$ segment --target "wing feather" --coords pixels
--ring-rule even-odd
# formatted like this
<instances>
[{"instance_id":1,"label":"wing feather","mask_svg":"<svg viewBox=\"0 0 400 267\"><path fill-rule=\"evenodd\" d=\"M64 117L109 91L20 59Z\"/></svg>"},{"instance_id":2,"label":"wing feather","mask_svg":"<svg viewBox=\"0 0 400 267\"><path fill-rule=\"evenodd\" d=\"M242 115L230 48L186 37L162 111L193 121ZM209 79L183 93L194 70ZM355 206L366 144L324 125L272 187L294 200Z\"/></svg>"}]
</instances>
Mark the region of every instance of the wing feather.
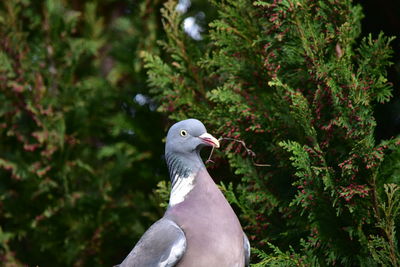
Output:
<instances>
[{"instance_id":1,"label":"wing feather","mask_svg":"<svg viewBox=\"0 0 400 267\"><path fill-rule=\"evenodd\" d=\"M250 262L250 244L248 239L245 233L243 233L244 248L245 254L245 265L246 267L249 266Z\"/></svg>"},{"instance_id":2,"label":"wing feather","mask_svg":"<svg viewBox=\"0 0 400 267\"><path fill-rule=\"evenodd\" d=\"M174 222L168 219L162 218L151 226L144 234L129 254L119 266L120 267L170 267L175 266L177 262L181 259L186 249L186 240L185 235L181 228Z\"/></svg>"}]
</instances>

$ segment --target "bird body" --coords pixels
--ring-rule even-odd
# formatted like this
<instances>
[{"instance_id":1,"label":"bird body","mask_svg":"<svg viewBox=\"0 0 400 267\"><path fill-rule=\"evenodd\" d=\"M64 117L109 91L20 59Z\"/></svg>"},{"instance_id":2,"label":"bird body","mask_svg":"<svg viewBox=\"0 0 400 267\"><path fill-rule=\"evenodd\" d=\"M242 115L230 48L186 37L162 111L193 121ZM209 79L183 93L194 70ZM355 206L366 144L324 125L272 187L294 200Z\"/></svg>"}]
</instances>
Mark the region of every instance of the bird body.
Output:
<instances>
[{"instance_id":1,"label":"bird body","mask_svg":"<svg viewBox=\"0 0 400 267\"><path fill-rule=\"evenodd\" d=\"M162 218L151 226L145 233L130 253L119 266L124 267L170 267L174 266L185 267L239 267L248 266L250 251L249 243L237 217L222 193L209 175L200 156L200 149L205 146L219 146L219 141L207 133L205 127L199 120L189 119L174 124L168 131L165 155L170 174L172 187L168 209Z\"/></svg>"},{"instance_id":2,"label":"bird body","mask_svg":"<svg viewBox=\"0 0 400 267\"><path fill-rule=\"evenodd\" d=\"M198 171L193 190L186 197L185 201L168 208L164 217L176 222L185 234L187 241L187 248L182 258L176 266L192 267L208 267L212 266L229 267L241 267L245 265L244 246L244 235L239 221L231 207L221 192L211 178L205 168Z\"/></svg>"}]
</instances>

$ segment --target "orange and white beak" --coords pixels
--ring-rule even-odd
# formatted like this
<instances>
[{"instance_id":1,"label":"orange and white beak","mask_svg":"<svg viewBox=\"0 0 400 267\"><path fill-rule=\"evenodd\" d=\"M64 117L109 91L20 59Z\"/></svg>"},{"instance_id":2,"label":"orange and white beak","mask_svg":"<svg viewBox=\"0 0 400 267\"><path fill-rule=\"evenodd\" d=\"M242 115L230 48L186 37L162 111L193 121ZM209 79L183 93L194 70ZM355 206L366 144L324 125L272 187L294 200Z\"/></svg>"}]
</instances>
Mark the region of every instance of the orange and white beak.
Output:
<instances>
[{"instance_id":1,"label":"orange and white beak","mask_svg":"<svg viewBox=\"0 0 400 267\"><path fill-rule=\"evenodd\" d=\"M205 143L214 147L218 148L220 147L220 143L219 143L218 139L217 139L210 134L206 133L203 134L198 137Z\"/></svg>"}]
</instances>

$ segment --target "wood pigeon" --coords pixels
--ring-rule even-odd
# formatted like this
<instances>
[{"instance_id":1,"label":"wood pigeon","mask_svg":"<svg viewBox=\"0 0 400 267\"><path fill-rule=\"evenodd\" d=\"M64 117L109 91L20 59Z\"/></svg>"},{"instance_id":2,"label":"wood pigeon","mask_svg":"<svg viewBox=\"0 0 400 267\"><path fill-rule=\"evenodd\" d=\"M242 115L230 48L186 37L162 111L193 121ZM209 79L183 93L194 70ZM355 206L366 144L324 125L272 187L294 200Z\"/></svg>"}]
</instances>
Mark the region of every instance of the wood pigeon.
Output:
<instances>
[{"instance_id":1,"label":"wood pigeon","mask_svg":"<svg viewBox=\"0 0 400 267\"><path fill-rule=\"evenodd\" d=\"M170 267L174 266L189 267L241 267L249 265L250 251L250 245L237 217L227 201L208 173L200 156L200 148L207 146L219 147L219 141L207 132L205 127L198 119L187 119L174 124L168 131L165 150L165 156L170 175L172 187L168 207L163 217L152 225L144 234L129 254L118 267Z\"/></svg>"}]
</instances>

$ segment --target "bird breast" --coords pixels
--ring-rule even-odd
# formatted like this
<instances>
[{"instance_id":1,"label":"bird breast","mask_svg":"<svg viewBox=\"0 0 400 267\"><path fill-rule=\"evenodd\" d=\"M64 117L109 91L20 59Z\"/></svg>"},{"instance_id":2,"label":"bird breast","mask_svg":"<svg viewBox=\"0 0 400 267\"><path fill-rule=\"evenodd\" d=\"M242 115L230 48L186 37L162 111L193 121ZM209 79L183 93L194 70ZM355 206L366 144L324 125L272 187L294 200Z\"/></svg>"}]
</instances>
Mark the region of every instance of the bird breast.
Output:
<instances>
[{"instance_id":1,"label":"bird breast","mask_svg":"<svg viewBox=\"0 0 400 267\"><path fill-rule=\"evenodd\" d=\"M215 184L205 169L198 173L193 182L193 187L185 197L183 201L172 206L167 211L165 216L176 222L184 231L187 242L187 249L183 257L177 266L184 267L194 266L198 267L207 266L207 267L214 266L223 267L244 266L244 257L243 232L239 221L236 215L222 193Z\"/></svg>"}]
</instances>

